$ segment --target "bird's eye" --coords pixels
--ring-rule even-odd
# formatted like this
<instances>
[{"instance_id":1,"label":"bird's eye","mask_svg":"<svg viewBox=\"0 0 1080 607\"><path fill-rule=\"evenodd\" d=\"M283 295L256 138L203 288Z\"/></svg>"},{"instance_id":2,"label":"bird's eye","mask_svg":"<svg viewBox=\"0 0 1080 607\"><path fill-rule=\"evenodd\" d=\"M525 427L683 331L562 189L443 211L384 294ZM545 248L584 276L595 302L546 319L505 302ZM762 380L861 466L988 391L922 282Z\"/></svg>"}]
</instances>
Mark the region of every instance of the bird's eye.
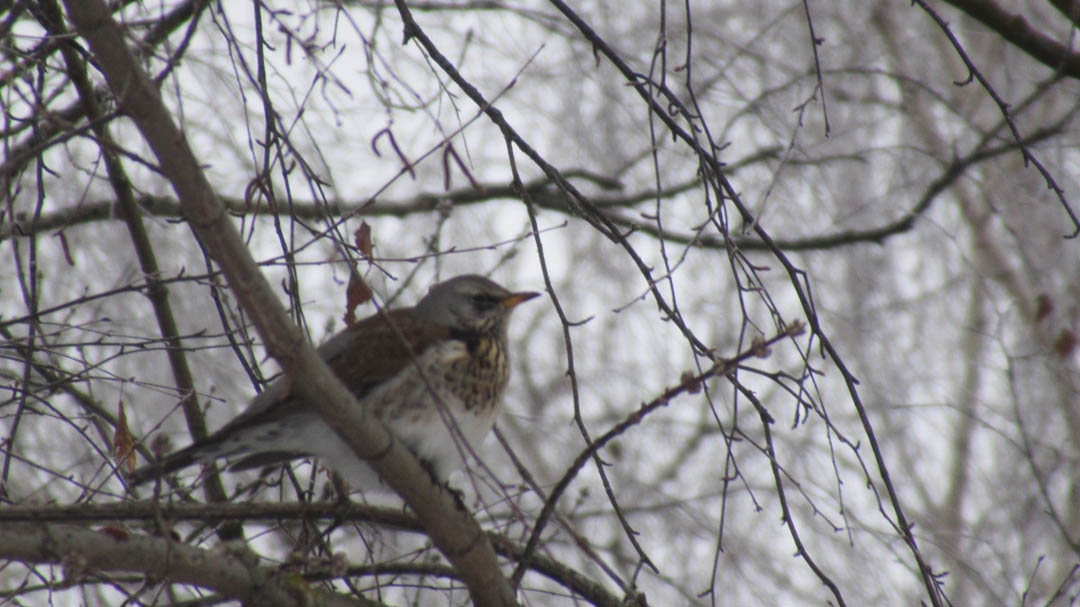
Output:
<instances>
[{"instance_id":1,"label":"bird's eye","mask_svg":"<svg viewBox=\"0 0 1080 607\"><path fill-rule=\"evenodd\" d=\"M486 312L496 307L499 303L500 299L490 294L484 293L477 293L472 296L472 301L475 308L481 312Z\"/></svg>"}]
</instances>

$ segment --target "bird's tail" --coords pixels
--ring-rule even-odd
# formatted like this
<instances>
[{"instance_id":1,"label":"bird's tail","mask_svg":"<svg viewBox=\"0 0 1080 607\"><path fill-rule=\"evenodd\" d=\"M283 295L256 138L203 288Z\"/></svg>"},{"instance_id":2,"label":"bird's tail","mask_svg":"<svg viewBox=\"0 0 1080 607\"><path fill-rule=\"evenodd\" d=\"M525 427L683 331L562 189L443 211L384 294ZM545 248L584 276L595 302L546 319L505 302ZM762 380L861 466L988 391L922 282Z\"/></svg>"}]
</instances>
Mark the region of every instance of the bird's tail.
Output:
<instances>
[{"instance_id":1,"label":"bird's tail","mask_svg":"<svg viewBox=\"0 0 1080 607\"><path fill-rule=\"evenodd\" d=\"M185 448L165 456L138 469L125 477L132 486L137 486L163 476L168 475L197 463L209 461L234 454L229 450L225 448L221 439L213 436L195 443Z\"/></svg>"}]
</instances>

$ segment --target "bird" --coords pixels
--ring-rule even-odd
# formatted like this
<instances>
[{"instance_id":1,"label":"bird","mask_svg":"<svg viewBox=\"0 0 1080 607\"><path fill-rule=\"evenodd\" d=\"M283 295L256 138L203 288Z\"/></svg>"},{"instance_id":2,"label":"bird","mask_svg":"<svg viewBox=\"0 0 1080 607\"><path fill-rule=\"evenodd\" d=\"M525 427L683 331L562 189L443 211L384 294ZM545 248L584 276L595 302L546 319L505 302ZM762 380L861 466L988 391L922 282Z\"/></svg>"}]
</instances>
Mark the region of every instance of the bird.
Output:
<instances>
[{"instance_id":1,"label":"bird","mask_svg":"<svg viewBox=\"0 0 1080 607\"><path fill-rule=\"evenodd\" d=\"M437 481L444 482L464 464L463 454L478 446L492 428L501 409L509 375L507 322L514 307L541 294L529 291L513 292L482 276L467 273L434 285L414 307L380 311L340 331L316 350L358 401L415 454ZM278 378L252 400L245 411L208 437L132 472L126 479L135 486L195 464L221 459L232 460L228 470L256 469L305 457L319 457L358 490L383 486L378 474L352 451L310 403L290 393L287 377Z\"/></svg>"}]
</instances>

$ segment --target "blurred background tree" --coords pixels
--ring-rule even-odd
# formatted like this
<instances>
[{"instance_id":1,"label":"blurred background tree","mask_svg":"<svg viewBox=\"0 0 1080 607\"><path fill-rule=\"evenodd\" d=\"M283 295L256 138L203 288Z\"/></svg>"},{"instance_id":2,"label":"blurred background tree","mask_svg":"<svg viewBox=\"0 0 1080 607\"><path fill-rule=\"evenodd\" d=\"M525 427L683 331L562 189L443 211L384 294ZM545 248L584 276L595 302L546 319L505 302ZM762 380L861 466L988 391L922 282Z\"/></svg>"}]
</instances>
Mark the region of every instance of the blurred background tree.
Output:
<instances>
[{"instance_id":1,"label":"blurred background tree","mask_svg":"<svg viewBox=\"0 0 1080 607\"><path fill-rule=\"evenodd\" d=\"M547 301L520 309L511 328L514 371L506 410L475 465L455 479L525 605L568 604L981 604L1066 605L1080 595L1080 378L1075 334L1080 318L1077 98L1076 2L753 3L373 2L177 2L111 4L111 12L281 301L315 344L343 327L349 283L360 276L376 296L355 313L414 303L431 283L464 272L483 273L514 289L547 289ZM469 603L460 579L394 495L349 495L313 462L240 475L191 470L151 490L127 488L120 471L223 425L277 372L237 298L187 223L167 172L100 73L105 64L55 0L5 2L0 20L3 126L0 315L0 522L0 597L18 604L215 604L249 598L253 580L286 579L286 592L264 600L286 603L316 589L337 600L421 604ZM209 549L240 536L261 561ZM228 577L239 561L249 581Z\"/></svg>"}]
</instances>

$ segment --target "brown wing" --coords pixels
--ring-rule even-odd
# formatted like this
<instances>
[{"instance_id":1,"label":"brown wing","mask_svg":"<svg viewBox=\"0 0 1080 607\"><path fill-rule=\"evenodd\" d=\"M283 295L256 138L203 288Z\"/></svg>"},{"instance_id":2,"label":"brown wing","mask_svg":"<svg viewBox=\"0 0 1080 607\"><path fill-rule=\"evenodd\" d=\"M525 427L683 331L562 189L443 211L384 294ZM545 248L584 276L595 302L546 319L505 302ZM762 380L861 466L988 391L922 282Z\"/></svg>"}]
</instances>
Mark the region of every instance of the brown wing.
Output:
<instances>
[{"instance_id":1,"label":"brown wing","mask_svg":"<svg viewBox=\"0 0 1080 607\"><path fill-rule=\"evenodd\" d=\"M358 398L363 398L378 385L396 375L414 361L420 354L433 345L452 338L448 327L417 319L410 308L376 315L368 318L339 334L318 349L331 369Z\"/></svg>"},{"instance_id":2,"label":"brown wing","mask_svg":"<svg viewBox=\"0 0 1080 607\"><path fill-rule=\"evenodd\" d=\"M395 375L430 346L450 338L450 330L444 326L416 319L410 307L376 314L360 321L351 327L337 334L318 348L318 352L349 390L358 398L363 398L376 386ZM263 392L255 398L249 408L214 434L219 434L258 425L302 412L315 411L305 402L286 393L289 387L282 378L275 381Z\"/></svg>"}]
</instances>

